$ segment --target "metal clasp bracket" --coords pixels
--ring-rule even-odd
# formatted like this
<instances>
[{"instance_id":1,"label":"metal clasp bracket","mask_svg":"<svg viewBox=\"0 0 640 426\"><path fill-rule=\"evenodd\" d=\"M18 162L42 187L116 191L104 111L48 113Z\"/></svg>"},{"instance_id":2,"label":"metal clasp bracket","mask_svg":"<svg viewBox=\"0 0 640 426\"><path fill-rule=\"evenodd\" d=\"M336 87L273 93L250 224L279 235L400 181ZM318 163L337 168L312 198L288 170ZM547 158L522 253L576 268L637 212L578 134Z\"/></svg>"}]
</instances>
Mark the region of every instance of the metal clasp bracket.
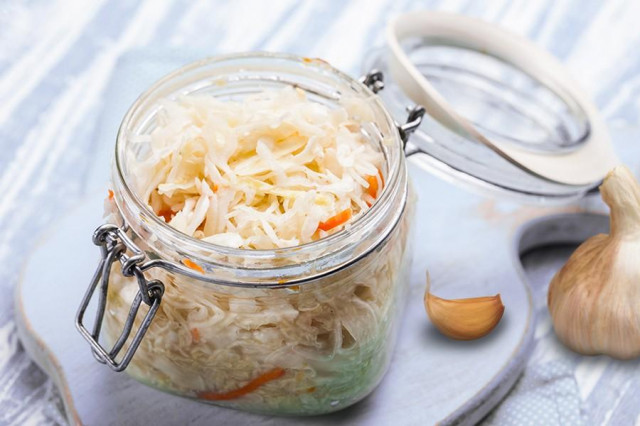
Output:
<instances>
[{"instance_id":1,"label":"metal clasp bracket","mask_svg":"<svg viewBox=\"0 0 640 426\"><path fill-rule=\"evenodd\" d=\"M159 280L147 280L142 271L145 267L145 255L126 234L126 228L121 228L112 224L105 224L96 229L93 236L93 243L101 248L102 257L82 301L76 316L76 327L91 347L94 356L100 363L105 363L112 369L118 372L126 369L158 310L164 291L164 285ZM105 312L109 279L112 265L116 260L120 262L123 276L136 277L139 287L125 322L123 331L111 349L107 350L99 343L99 339ZM142 302L150 307L125 354L120 362L115 362L117 357L131 333L137 314ZM84 314L99 284L100 289L95 321L91 333L83 324ZM131 255L126 254L131 251Z\"/></svg>"},{"instance_id":2,"label":"metal clasp bracket","mask_svg":"<svg viewBox=\"0 0 640 426\"><path fill-rule=\"evenodd\" d=\"M405 123L401 125L396 122L395 124L403 144L403 149L406 148L406 145L411 135L420 125L423 119L425 112L424 106L414 105L407 108L408 115ZM384 74L379 70L374 69L359 79L360 82L369 88L375 94L384 89Z\"/></svg>"}]
</instances>

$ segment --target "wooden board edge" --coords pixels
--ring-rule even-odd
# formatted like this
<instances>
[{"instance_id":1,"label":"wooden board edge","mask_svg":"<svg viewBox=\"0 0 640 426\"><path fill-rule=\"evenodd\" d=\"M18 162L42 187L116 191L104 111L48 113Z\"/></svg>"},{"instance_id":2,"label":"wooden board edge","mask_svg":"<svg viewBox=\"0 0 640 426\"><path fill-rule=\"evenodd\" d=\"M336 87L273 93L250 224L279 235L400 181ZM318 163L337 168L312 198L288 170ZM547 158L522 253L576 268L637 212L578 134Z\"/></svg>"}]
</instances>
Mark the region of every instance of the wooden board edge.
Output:
<instances>
[{"instance_id":1,"label":"wooden board edge","mask_svg":"<svg viewBox=\"0 0 640 426\"><path fill-rule=\"evenodd\" d=\"M49 231L43 236L31 251L25 260L22 266L17 284L14 291L14 317L17 330L17 334L28 356L50 377L60 393L64 408L64 414L70 425L83 425L75 405L65 374L59 361L55 355L51 351L42 337L36 332L26 314L24 307L22 291L28 264L31 262L31 258L39 246L43 244L49 237Z\"/></svg>"}]
</instances>

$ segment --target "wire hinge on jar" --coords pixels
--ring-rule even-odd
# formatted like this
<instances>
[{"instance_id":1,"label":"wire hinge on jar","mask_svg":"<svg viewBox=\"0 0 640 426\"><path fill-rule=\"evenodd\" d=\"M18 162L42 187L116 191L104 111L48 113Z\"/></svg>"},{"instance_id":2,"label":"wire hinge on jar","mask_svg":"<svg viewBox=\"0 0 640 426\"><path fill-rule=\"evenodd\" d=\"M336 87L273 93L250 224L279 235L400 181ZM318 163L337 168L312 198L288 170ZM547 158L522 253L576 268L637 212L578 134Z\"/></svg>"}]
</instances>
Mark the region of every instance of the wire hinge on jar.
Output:
<instances>
[{"instance_id":1,"label":"wire hinge on jar","mask_svg":"<svg viewBox=\"0 0 640 426\"><path fill-rule=\"evenodd\" d=\"M425 109L419 105L414 105L407 108L408 116L405 123L401 125L396 122L396 126L403 144L403 148L406 148L406 145L412 133L418 128L421 123L425 113ZM375 94L384 89L384 76L381 71L374 69L369 72L358 80L370 89Z\"/></svg>"},{"instance_id":2,"label":"wire hinge on jar","mask_svg":"<svg viewBox=\"0 0 640 426\"><path fill-rule=\"evenodd\" d=\"M164 284L158 280L147 280L143 272L153 266L150 261L145 263L146 255L126 234L127 226L119 227L113 224L105 224L96 229L93 236L93 243L101 248L102 258L86 292L76 316L76 327L91 346L94 357L101 363L105 363L112 369L119 372L126 369L158 310L164 291ZM121 271L124 276L137 278L138 290L133 301L122 332L110 350L105 349L99 342L99 338L105 313L109 280L112 264L117 260L121 265ZM120 362L115 360L131 333L137 314L142 302L149 306L149 310L144 317L128 348ZM83 317L98 285L100 289L95 321L91 332L83 325Z\"/></svg>"}]
</instances>

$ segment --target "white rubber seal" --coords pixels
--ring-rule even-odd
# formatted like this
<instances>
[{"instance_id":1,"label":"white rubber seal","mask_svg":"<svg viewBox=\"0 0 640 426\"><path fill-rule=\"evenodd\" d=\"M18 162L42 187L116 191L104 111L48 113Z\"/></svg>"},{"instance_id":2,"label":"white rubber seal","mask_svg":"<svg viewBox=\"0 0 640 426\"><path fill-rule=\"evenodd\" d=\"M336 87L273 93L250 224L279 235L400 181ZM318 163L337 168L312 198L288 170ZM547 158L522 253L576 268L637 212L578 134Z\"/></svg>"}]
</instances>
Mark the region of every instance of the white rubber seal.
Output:
<instances>
[{"instance_id":1,"label":"white rubber seal","mask_svg":"<svg viewBox=\"0 0 640 426\"><path fill-rule=\"evenodd\" d=\"M612 167L618 164L606 127L595 106L574 81L563 66L551 55L524 38L477 19L444 13L423 11L405 14L391 20L387 28L388 59L391 77L411 100L425 107L427 113L444 125L464 137L476 139L508 160L531 173L555 182L571 185L588 185L600 181ZM570 96L585 113L590 126L590 133L584 143L573 151L560 153L543 153L531 151L484 137L471 123L456 112L427 80L411 61L401 46L401 40L412 37L430 37L443 39L458 46L490 54L524 71L563 98Z\"/></svg>"}]
</instances>

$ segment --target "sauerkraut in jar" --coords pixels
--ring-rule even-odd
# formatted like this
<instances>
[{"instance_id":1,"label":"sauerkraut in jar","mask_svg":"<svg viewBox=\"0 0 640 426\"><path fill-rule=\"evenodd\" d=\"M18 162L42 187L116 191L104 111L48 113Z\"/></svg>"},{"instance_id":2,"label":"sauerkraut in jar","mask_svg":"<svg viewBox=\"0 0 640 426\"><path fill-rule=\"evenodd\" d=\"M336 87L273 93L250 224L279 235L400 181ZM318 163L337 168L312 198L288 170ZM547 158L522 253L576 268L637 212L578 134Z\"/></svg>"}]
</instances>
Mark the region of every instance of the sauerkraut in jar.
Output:
<instances>
[{"instance_id":1,"label":"sauerkraut in jar","mask_svg":"<svg viewBox=\"0 0 640 426\"><path fill-rule=\"evenodd\" d=\"M127 234L149 259L171 266L145 269L147 280L160 280L165 289L157 312L126 371L137 380L164 391L210 403L263 413L303 415L321 414L345 408L369 394L380 381L389 364L408 283L410 255L407 245L413 206L399 132L377 97L362 85L321 61L273 54L246 54L201 61L167 76L142 95L126 115L118 135L112 192L106 201L109 222L128 225ZM139 285L135 278L125 277L116 261L110 274L104 323L106 339L113 345L123 329ZM140 326L142 314L137 316L133 329Z\"/></svg>"}]
</instances>

